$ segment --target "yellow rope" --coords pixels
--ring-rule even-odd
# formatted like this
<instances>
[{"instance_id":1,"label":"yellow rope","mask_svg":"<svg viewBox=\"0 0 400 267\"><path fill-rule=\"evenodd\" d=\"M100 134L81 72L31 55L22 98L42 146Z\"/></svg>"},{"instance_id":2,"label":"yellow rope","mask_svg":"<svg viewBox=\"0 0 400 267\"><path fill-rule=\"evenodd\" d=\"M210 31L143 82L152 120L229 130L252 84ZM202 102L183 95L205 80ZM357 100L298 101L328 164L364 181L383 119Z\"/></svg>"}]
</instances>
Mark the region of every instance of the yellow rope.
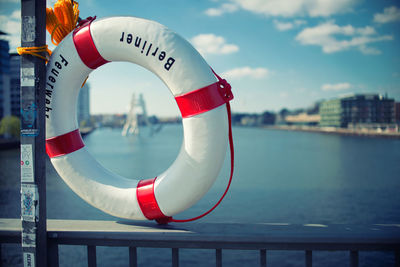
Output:
<instances>
[{"instance_id":1,"label":"yellow rope","mask_svg":"<svg viewBox=\"0 0 400 267\"><path fill-rule=\"evenodd\" d=\"M38 57L45 60L47 64L48 58L48 56L50 56L52 52L48 49L48 45L43 45L45 46L33 47L19 47L18 46L17 51L19 55L28 54ZM43 52L48 53L44 56L38 53L44 53Z\"/></svg>"},{"instance_id":2,"label":"yellow rope","mask_svg":"<svg viewBox=\"0 0 400 267\"><path fill-rule=\"evenodd\" d=\"M78 3L74 1L68 0L58 0L54 6L54 10L51 8L46 8L46 26L47 30L51 35L51 40L54 45L58 45L66 35L68 35L76 26L78 21L79 15ZM17 50L18 54L22 55L25 54L29 54L43 59L48 61L48 57L39 53L47 52L51 56L51 50L49 50L47 45L43 46L37 47L18 47Z\"/></svg>"},{"instance_id":3,"label":"yellow rope","mask_svg":"<svg viewBox=\"0 0 400 267\"><path fill-rule=\"evenodd\" d=\"M51 42L57 46L70 32L74 30L78 22L79 16L79 5L76 1L66 0L58 0L54 5L54 11L51 7L46 9L46 28L51 36ZM43 46L37 47L18 47L17 51L20 55L27 54L33 55L46 60L46 64L49 58L38 53L46 52L51 56L51 50L49 50L47 45ZM82 85L82 88L88 78L88 76Z\"/></svg>"}]
</instances>

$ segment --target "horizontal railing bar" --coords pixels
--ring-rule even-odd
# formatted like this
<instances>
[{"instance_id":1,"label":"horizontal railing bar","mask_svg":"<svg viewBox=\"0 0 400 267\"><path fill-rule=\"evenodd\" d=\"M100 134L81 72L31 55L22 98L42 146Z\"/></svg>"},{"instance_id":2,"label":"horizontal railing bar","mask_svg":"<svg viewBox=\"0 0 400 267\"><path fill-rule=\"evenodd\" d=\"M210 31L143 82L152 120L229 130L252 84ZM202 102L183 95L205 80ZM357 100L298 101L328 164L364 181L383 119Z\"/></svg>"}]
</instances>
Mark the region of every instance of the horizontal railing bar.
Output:
<instances>
[{"instance_id":1,"label":"horizontal railing bar","mask_svg":"<svg viewBox=\"0 0 400 267\"><path fill-rule=\"evenodd\" d=\"M357 250L362 251L397 251L400 247L398 244L378 244L338 243L315 243L317 242L310 243L306 242L302 243L280 242L274 242L270 243L266 241L258 243L238 242L240 241L232 242L210 241L205 242L196 240L179 241L169 240L168 241L162 240L134 240L134 236L132 240L104 239L92 238L94 239L66 238L55 238L56 242L60 245L91 245L117 247L130 247L128 246L155 248L176 248L199 249L214 249L218 248L234 250L257 250L261 249L274 250L301 250L324 251L328 250L343 251Z\"/></svg>"},{"instance_id":2,"label":"horizontal railing bar","mask_svg":"<svg viewBox=\"0 0 400 267\"><path fill-rule=\"evenodd\" d=\"M21 243L21 230L17 230L13 231L0 231L0 244L3 243L13 244L17 243Z\"/></svg>"},{"instance_id":3,"label":"horizontal railing bar","mask_svg":"<svg viewBox=\"0 0 400 267\"><path fill-rule=\"evenodd\" d=\"M219 248L237 250L258 250L262 249L275 250L301 250L324 251L328 250L343 251L357 250L360 251L395 251L400 250L400 245L397 243L388 243L384 244L380 243L373 243L369 244L365 243L340 243L342 242L330 243L306 242L300 243L281 241L270 242L266 241L257 243L236 241L230 242L189 240L185 241L163 240L135 240L135 236L130 240L122 240L111 237L106 237L102 238L96 237L92 238L84 237L66 238L68 237L53 237L55 236L49 238L59 245L85 245L121 247L128 247L132 246L137 247L162 248L182 248L182 247L190 249L214 249ZM0 243L20 243L21 239L17 242L12 238L12 242L8 242L9 239L0 238Z\"/></svg>"},{"instance_id":4,"label":"horizontal railing bar","mask_svg":"<svg viewBox=\"0 0 400 267\"><path fill-rule=\"evenodd\" d=\"M334 250L361 251L365 250L394 251L400 251L400 225L371 225L367 226L353 225L300 225L278 224L232 224L198 223L176 224L164 226L159 226L151 222L134 222L92 221L66 220L47 220L48 239L60 245L112 246L139 247L188 248L258 250L262 249L273 250ZM0 219L0 243L20 243L21 219Z\"/></svg>"},{"instance_id":5,"label":"horizontal railing bar","mask_svg":"<svg viewBox=\"0 0 400 267\"><path fill-rule=\"evenodd\" d=\"M161 241L131 241L88 239L59 239L55 238L54 241L57 245L81 245L86 246L90 245L95 246L122 247L128 247L132 246L136 247L159 248L174 248L197 249L214 249L219 248L233 250L258 250L262 249L273 250L279 250L302 251L306 250L317 251L349 251L353 250L364 251L396 251L400 249L399 245L391 245L373 244L369 245L363 244L364 245L352 244L331 244L315 243L311 244L307 243L289 244L274 243L270 244L266 243L255 244L239 243L233 243L211 242L206 243L191 241L183 242ZM16 242L4 242L0 237L0 244L19 243L22 241Z\"/></svg>"}]
</instances>

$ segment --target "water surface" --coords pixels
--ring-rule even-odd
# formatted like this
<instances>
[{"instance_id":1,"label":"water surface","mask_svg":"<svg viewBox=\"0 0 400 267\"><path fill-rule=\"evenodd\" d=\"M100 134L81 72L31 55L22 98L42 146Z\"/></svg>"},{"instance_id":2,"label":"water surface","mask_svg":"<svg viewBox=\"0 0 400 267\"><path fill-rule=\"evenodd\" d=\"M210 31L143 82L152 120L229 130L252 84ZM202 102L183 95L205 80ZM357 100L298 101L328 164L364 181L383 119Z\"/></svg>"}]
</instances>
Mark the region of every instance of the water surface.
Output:
<instances>
[{"instance_id":1,"label":"water surface","mask_svg":"<svg viewBox=\"0 0 400 267\"><path fill-rule=\"evenodd\" d=\"M220 206L200 222L218 222L257 223L268 222L298 224L314 223L319 224L353 224L400 223L400 176L400 140L320 134L320 133L297 132L251 128L234 128L235 154L235 176L230 191ZM140 136L126 138L121 136L120 129L98 129L85 138L85 144L92 155L106 167L119 174L132 179L142 179L155 177L170 166L178 154L182 140L182 127L178 125L167 125L157 135L149 136L144 129ZM78 197L63 183L49 163L47 169L47 204L48 218L59 219L119 220L88 205ZM1 217L19 217L20 212L19 177L19 150L7 150L0 152ZM229 177L229 152L227 158L216 183L206 195L192 208L175 217L186 218L199 215L213 205L224 191ZM241 252L223 251L224 264L236 266L250 266L258 264L258 252ZM181 266L214 264L214 252L202 250L197 251L183 250L181 257ZM283 261L286 266L303 266L305 255L301 252L270 252L267 262L278 267ZM139 249L139 263L144 265L163 266L165 262L170 260L170 250ZM124 249L108 248L107 253L101 253L102 247L98 254L99 266L127 266L127 253ZM81 266L86 254L85 249L62 246L60 253L61 266ZM348 255L342 252L328 253L314 253L315 266L337 266L347 261ZM393 261L393 256L383 253L360 253L360 261L370 266L384 266ZM19 254L13 257L11 266L20 263Z\"/></svg>"}]
</instances>

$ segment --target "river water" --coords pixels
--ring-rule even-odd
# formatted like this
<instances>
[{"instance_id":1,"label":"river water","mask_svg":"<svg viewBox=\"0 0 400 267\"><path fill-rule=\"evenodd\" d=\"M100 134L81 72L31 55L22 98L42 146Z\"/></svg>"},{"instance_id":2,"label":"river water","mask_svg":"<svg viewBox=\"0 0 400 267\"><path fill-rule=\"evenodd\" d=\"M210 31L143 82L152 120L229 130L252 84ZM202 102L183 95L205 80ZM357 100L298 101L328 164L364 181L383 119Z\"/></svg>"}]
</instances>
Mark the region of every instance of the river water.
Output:
<instances>
[{"instance_id":1,"label":"river water","mask_svg":"<svg viewBox=\"0 0 400 267\"><path fill-rule=\"evenodd\" d=\"M235 174L230 191L219 207L200 222L260 223L265 222L299 224L400 224L400 140L346 136L237 127L233 129L235 146ZM85 138L85 144L94 157L109 169L128 178L139 179L155 177L166 169L176 158L182 141L182 127L178 125L166 125L160 132L152 136L147 135L145 130L137 137L122 137L120 129L98 129ZM49 162L47 168L47 218L65 219L118 220L88 205L73 193L57 175ZM20 217L19 172L19 149L0 151L0 217ZM201 214L216 202L225 189L229 175L229 152L217 181L210 191L194 206L175 218L187 218ZM98 248L98 266L127 266L128 256L127 248ZM215 263L213 252L204 250L183 250L180 254L180 266L207 266ZM170 249L143 249L138 250L139 266L164 266L170 259ZM304 252L270 252L268 256L268 266L304 266ZM86 250L82 247L60 246L60 266L85 266ZM258 264L258 251L245 252L223 251L224 264L231 266L252 266ZM340 266L348 260L348 254L344 252L314 252L314 266ZM392 254L360 252L360 266L386 266L395 260ZM5 266L18 266L21 262L20 253L15 253L16 248L11 246L2 250L8 257Z\"/></svg>"}]
</instances>

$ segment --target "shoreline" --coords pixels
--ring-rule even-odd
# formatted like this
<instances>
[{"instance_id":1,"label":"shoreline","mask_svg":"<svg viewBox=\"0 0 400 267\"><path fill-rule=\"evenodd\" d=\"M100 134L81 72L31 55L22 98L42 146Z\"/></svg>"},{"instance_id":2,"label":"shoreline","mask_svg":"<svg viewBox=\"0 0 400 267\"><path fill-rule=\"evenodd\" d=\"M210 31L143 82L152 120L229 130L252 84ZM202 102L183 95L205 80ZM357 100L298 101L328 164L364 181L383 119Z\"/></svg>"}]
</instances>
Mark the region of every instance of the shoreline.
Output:
<instances>
[{"instance_id":1,"label":"shoreline","mask_svg":"<svg viewBox=\"0 0 400 267\"><path fill-rule=\"evenodd\" d=\"M4 150L13 149L19 148L20 144L20 140L16 138L4 139L6 138L0 138L0 150ZM88 127L80 129L80 133L82 137L83 138L91 133L96 129L91 127Z\"/></svg>"},{"instance_id":2,"label":"shoreline","mask_svg":"<svg viewBox=\"0 0 400 267\"><path fill-rule=\"evenodd\" d=\"M275 125L271 126L261 126L260 128L271 130L297 131L302 132L310 132L326 134L332 134L348 136L366 137L375 138L381 138L400 139L400 132L379 132L365 129L361 130L342 128L326 127L306 126L290 125ZM0 138L0 150L5 150L18 148L20 144L20 140L16 139L6 139ZM81 134L83 138L87 135L91 133L96 129L92 128L88 128L82 130Z\"/></svg>"},{"instance_id":3,"label":"shoreline","mask_svg":"<svg viewBox=\"0 0 400 267\"><path fill-rule=\"evenodd\" d=\"M380 132L369 130L363 129L365 130L361 130L342 128L326 127L304 126L295 126L281 125L279 126L276 125L272 126L264 126L261 128L275 130L298 131L307 132L311 132L327 134L332 134L350 136L370 137L375 138L387 138L400 139L400 132Z\"/></svg>"}]
</instances>

